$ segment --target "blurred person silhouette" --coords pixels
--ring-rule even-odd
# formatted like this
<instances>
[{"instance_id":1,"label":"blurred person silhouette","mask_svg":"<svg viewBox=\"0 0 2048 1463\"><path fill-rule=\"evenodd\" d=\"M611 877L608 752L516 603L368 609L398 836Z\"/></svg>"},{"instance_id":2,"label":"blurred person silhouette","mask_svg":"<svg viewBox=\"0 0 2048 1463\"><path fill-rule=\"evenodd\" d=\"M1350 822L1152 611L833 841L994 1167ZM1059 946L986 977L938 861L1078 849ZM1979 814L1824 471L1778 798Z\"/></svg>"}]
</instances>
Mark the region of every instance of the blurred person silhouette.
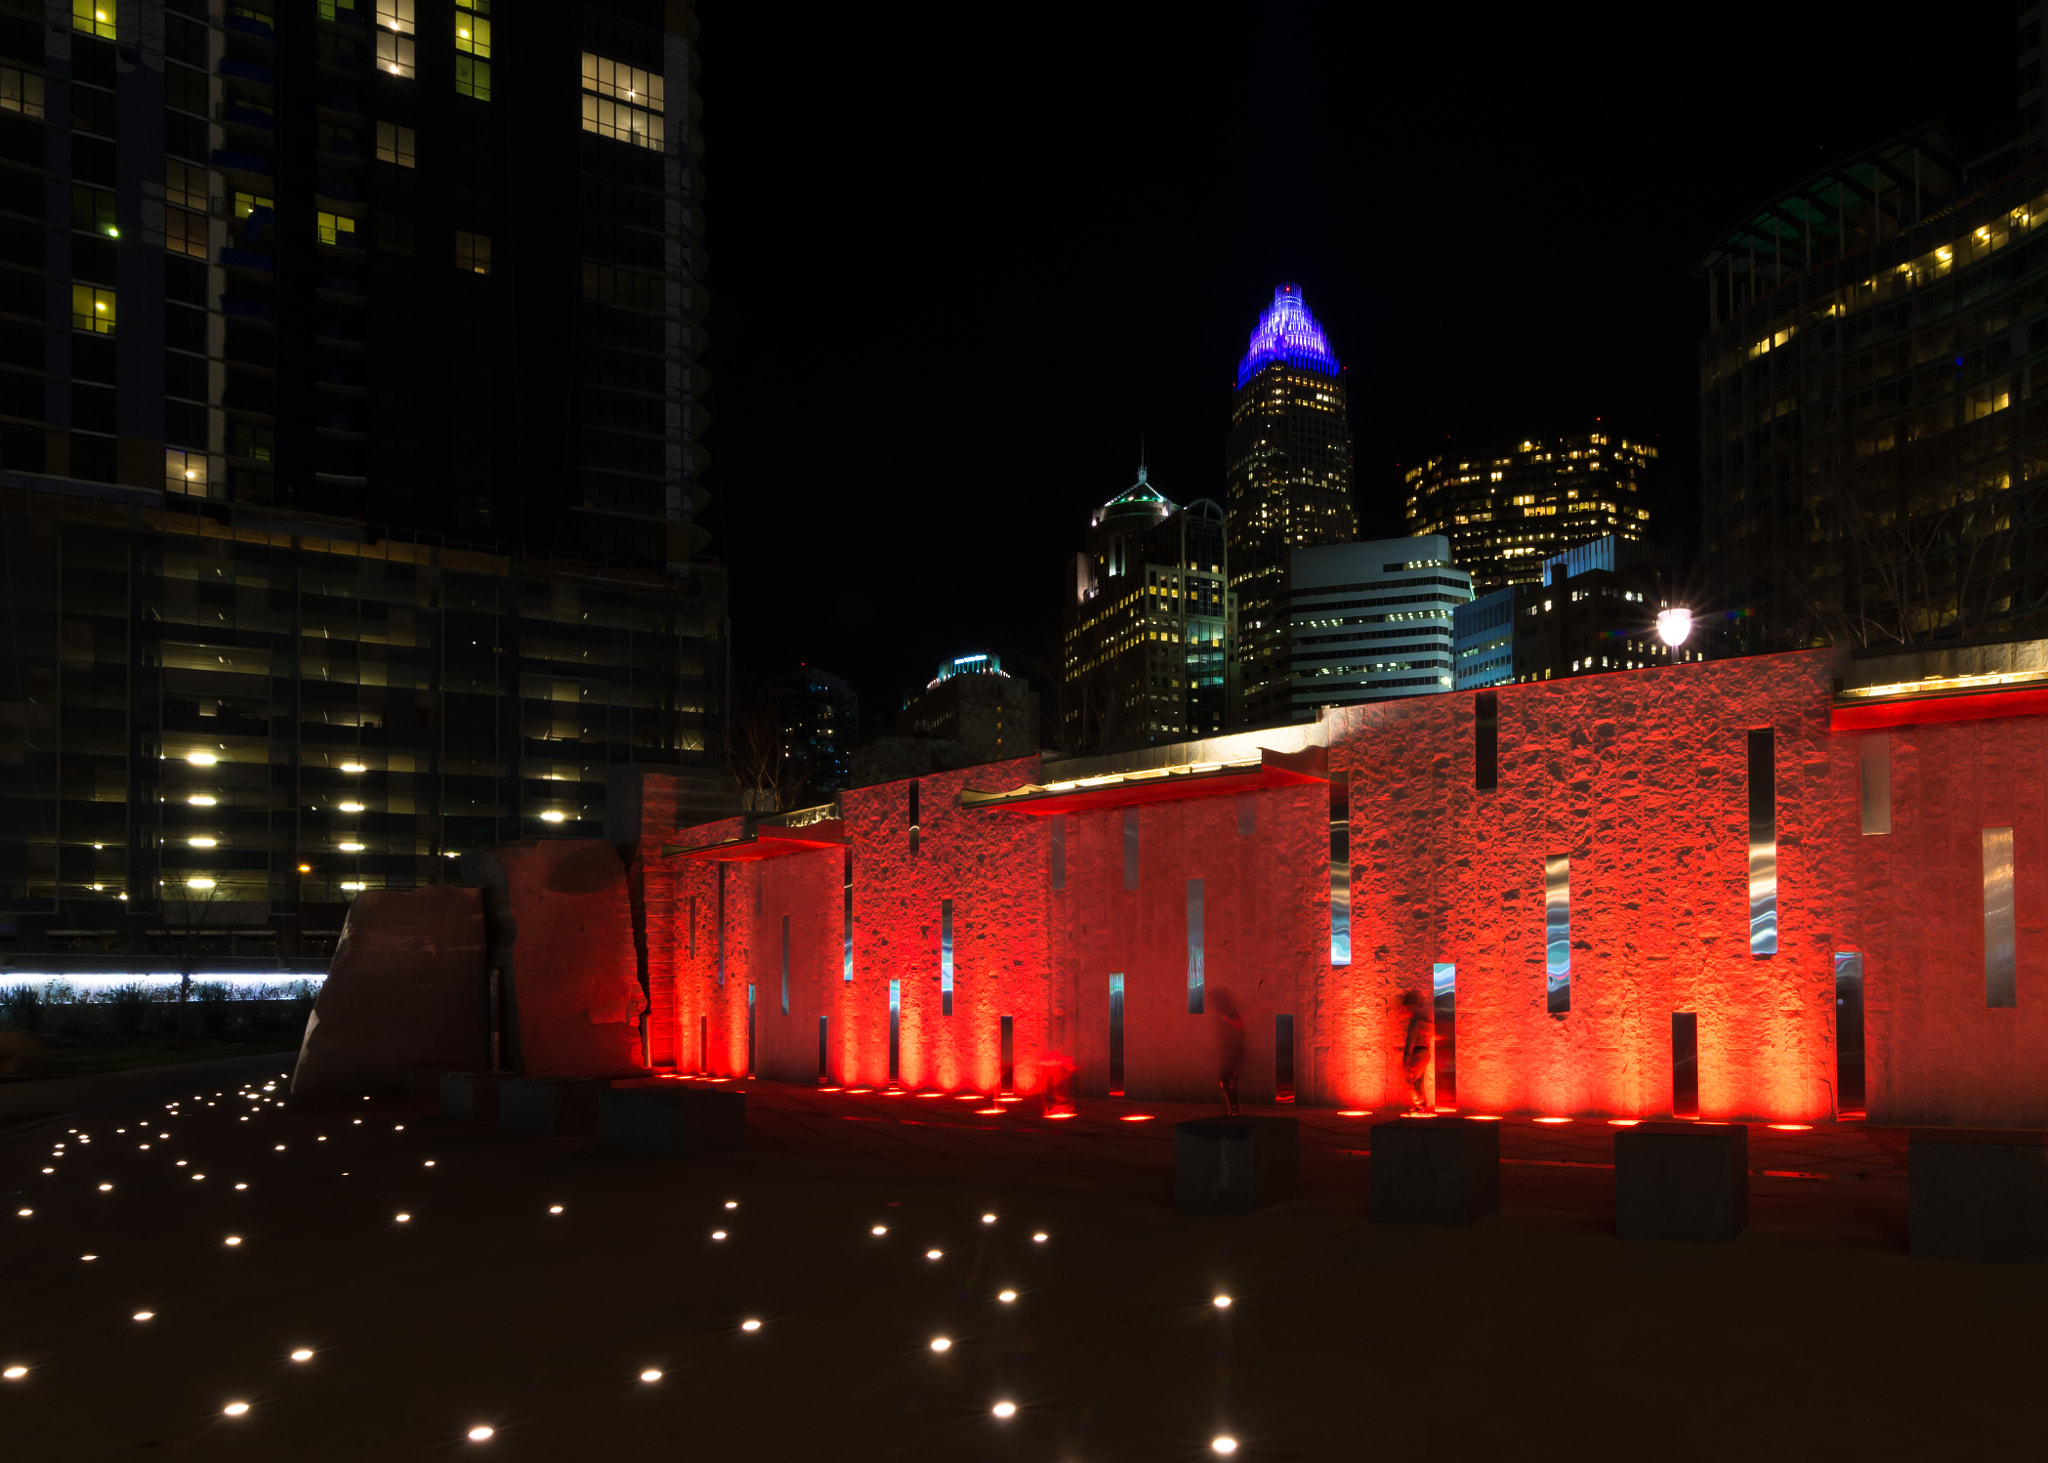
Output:
<instances>
[{"instance_id":1,"label":"blurred person silhouette","mask_svg":"<svg viewBox=\"0 0 2048 1463\"><path fill-rule=\"evenodd\" d=\"M1226 1115L1233 1115L1239 1112L1238 1080L1244 1063L1246 1041L1244 1020L1235 999L1227 989L1215 987L1207 994L1210 1009L1220 1022L1217 1035L1219 1083L1226 1105Z\"/></svg>"},{"instance_id":2,"label":"blurred person silhouette","mask_svg":"<svg viewBox=\"0 0 2048 1463\"><path fill-rule=\"evenodd\" d=\"M1412 989L1402 991L1398 1004L1408 1010L1408 1019L1401 1048L1402 1069L1409 1089L1410 1113L1424 1113L1431 1111L1423 1095L1423 1079L1428 1067L1432 1048L1433 1026L1420 995Z\"/></svg>"}]
</instances>

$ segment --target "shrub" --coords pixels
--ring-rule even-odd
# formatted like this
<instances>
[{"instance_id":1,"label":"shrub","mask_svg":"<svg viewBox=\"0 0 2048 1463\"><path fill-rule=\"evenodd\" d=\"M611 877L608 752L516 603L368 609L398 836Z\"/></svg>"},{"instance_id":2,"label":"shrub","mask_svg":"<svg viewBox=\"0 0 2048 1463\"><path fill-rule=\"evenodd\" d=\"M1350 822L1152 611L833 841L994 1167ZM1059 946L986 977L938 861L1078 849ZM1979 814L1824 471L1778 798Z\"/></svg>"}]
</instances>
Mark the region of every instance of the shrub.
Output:
<instances>
[{"instance_id":1,"label":"shrub","mask_svg":"<svg viewBox=\"0 0 2048 1463\"><path fill-rule=\"evenodd\" d=\"M201 1028L208 1035L218 1035L228 1027L235 993L225 984L220 982L205 982L193 986L192 995L198 1007Z\"/></svg>"},{"instance_id":2,"label":"shrub","mask_svg":"<svg viewBox=\"0 0 2048 1463\"><path fill-rule=\"evenodd\" d=\"M137 981L110 988L102 994L100 1001L106 1008L110 1024L115 1032L122 1035L134 1035L152 1026L157 1004L150 987Z\"/></svg>"},{"instance_id":3,"label":"shrub","mask_svg":"<svg viewBox=\"0 0 2048 1463\"><path fill-rule=\"evenodd\" d=\"M0 1077L18 1077L33 1076L44 1068L47 1054L41 1043L25 1031L17 1029L0 1029Z\"/></svg>"},{"instance_id":4,"label":"shrub","mask_svg":"<svg viewBox=\"0 0 2048 1463\"><path fill-rule=\"evenodd\" d=\"M33 986L21 985L0 992L0 1017L4 1017L7 1026L18 1032L32 1034L41 1031L45 1016L43 1000Z\"/></svg>"}]
</instances>

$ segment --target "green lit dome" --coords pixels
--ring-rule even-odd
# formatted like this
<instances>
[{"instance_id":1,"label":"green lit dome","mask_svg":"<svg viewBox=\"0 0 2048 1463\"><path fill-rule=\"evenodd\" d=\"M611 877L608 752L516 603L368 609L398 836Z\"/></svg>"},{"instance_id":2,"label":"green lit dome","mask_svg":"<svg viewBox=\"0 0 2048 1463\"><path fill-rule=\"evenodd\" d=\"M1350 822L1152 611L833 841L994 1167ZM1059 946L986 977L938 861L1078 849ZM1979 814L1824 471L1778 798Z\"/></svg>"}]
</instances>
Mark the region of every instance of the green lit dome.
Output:
<instances>
[{"instance_id":1,"label":"green lit dome","mask_svg":"<svg viewBox=\"0 0 2048 1463\"><path fill-rule=\"evenodd\" d=\"M1091 526L1116 528L1131 531L1151 527L1178 512L1179 508L1148 483L1146 468L1140 466L1135 484L1097 509L1091 520Z\"/></svg>"}]
</instances>

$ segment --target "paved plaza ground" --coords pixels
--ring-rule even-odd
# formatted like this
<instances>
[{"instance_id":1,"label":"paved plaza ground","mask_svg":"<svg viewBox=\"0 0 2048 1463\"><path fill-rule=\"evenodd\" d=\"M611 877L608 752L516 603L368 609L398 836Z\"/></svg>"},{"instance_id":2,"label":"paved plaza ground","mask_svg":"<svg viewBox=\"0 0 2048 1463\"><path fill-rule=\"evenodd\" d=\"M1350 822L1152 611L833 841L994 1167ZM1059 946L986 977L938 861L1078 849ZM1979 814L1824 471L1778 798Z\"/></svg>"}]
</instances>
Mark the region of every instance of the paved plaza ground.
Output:
<instances>
[{"instance_id":1,"label":"paved plaza ground","mask_svg":"<svg viewBox=\"0 0 2048 1463\"><path fill-rule=\"evenodd\" d=\"M1366 1215L1371 1117L1286 1109L1302 1121L1302 1199L1255 1215L1185 1214L1171 1208L1172 1123L1202 1108L1090 1101L1072 1121L943 1098L836 1094L750 1081L747 1153L693 1162L604 1149L593 1139L518 1139L381 1100L336 1113L282 1105L285 1061L273 1058L37 1093L35 1083L0 1089L0 1364L29 1370L0 1386L0 1457L18 1460L183 1456L280 1460L443 1459L1196 1460L1229 1435L1240 1459L1941 1458L2036 1450L2048 1273L1907 1259L1903 1134L1848 1126L1752 1133L1752 1229L1726 1247L1627 1242L1612 1238L1611 1127L1504 1122L1501 1214L1466 1231L1372 1225ZM61 1097L70 1111L37 1119L38 1098Z\"/></svg>"}]
</instances>

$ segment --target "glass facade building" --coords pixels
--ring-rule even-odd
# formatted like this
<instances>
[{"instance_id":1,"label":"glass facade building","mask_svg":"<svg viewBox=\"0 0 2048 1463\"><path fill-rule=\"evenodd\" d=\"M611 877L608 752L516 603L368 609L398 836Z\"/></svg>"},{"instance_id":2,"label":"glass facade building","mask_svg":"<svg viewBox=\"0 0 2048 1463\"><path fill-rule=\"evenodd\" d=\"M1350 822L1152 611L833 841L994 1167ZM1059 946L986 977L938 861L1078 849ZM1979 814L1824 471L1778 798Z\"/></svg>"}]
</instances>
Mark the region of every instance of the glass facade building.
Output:
<instances>
[{"instance_id":1,"label":"glass facade building","mask_svg":"<svg viewBox=\"0 0 2048 1463\"><path fill-rule=\"evenodd\" d=\"M620 762L719 766L725 618L724 571L701 558L703 251L690 8L636 0L526 8L475 0L127 0L0 10L0 530L12 592L0 695L0 955L110 950L137 962L202 936L209 953L317 957L354 891L437 881L460 849L522 836L599 832L608 770Z\"/></svg>"},{"instance_id":2,"label":"glass facade building","mask_svg":"<svg viewBox=\"0 0 2048 1463\"><path fill-rule=\"evenodd\" d=\"M1472 599L1471 577L1451 565L1449 542L1440 535L1400 539L1365 541L1296 549L1291 555L1288 609L1291 681L1290 720L1314 720L1319 709L1453 690L1453 612Z\"/></svg>"},{"instance_id":3,"label":"glass facade building","mask_svg":"<svg viewBox=\"0 0 2048 1463\"><path fill-rule=\"evenodd\" d=\"M1658 449L1599 429L1587 433L1525 439L1473 452L1439 454L1405 471L1406 517L1412 532L1447 536L1453 559L1481 593L1540 580L1543 560L1571 545L1610 535L1627 542L1646 538L1651 520L1644 477Z\"/></svg>"},{"instance_id":4,"label":"glass facade building","mask_svg":"<svg viewBox=\"0 0 2048 1463\"><path fill-rule=\"evenodd\" d=\"M1282 284L1261 317L1239 366L1226 453L1226 507L1229 547L1229 586L1238 604L1237 654L1241 703L1233 720L1253 723L1289 720L1293 714L1287 611L1291 554L1300 547L1349 542L1357 536L1357 517L1352 497L1353 446L1348 427L1345 376L1323 329L1307 309L1298 284Z\"/></svg>"},{"instance_id":5,"label":"glass facade building","mask_svg":"<svg viewBox=\"0 0 2048 1463\"><path fill-rule=\"evenodd\" d=\"M1072 557L1064 614L1060 723L1062 740L1069 751L1179 739L1218 732L1230 721L1236 686L1234 598L1229 589L1230 565L1223 507L1210 500L1196 500L1183 509L1152 487L1142 466L1135 484L1091 515L1089 549Z\"/></svg>"},{"instance_id":6,"label":"glass facade building","mask_svg":"<svg viewBox=\"0 0 2048 1463\"><path fill-rule=\"evenodd\" d=\"M2048 342L2048 157L2037 153L1998 178L1970 178L1940 129L1919 129L1844 161L1773 197L1715 244L1698 267L1707 292L1707 331L1700 350L1702 541L1709 560L1722 566L1729 598L1752 609L1763 644L1856 643L2040 633L2048 601L2048 405L2035 389Z\"/></svg>"}]
</instances>

